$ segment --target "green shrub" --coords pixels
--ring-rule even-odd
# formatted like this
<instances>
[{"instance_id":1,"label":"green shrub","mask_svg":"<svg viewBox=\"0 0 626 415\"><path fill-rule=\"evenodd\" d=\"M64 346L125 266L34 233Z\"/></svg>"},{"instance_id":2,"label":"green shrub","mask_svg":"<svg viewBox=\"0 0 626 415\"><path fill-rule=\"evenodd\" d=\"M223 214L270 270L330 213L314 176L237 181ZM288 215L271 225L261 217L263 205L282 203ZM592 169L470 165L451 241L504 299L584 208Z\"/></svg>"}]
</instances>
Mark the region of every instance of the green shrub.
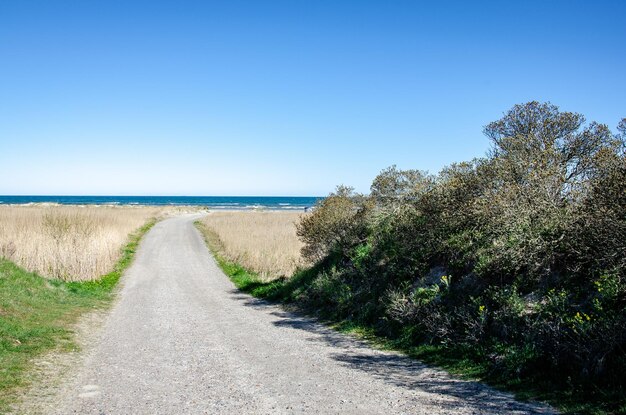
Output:
<instances>
[{"instance_id":1,"label":"green shrub","mask_svg":"<svg viewBox=\"0 0 626 415\"><path fill-rule=\"evenodd\" d=\"M310 215L305 215L297 225L297 234L305 244L302 252L303 256L309 260L317 262L334 252L343 252L361 241L365 231L363 222L361 218L367 213L368 207L363 196L355 194L352 188L344 186L338 186L336 192L321 200Z\"/></svg>"},{"instance_id":2,"label":"green shrub","mask_svg":"<svg viewBox=\"0 0 626 415\"><path fill-rule=\"evenodd\" d=\"M318 263L319 268L300 291L299 302L339 319L348 319L372 326L380 333L414 344L433 344L452 350L462 350L490 367L501 378L544 379L557 388L571 391L587 390L624 391L626 378L626 119L622 120L615 135L603 124L587 123L581 114L565 112L548 103L531 102L515 106L483 130L494 146L485 158L451 165L435 176L416 170L385 169L373 180L370 196L356 195L351 188L340 186L298 225L298 234L305 244L302 254Z\"/></svg>"}]
</instances>

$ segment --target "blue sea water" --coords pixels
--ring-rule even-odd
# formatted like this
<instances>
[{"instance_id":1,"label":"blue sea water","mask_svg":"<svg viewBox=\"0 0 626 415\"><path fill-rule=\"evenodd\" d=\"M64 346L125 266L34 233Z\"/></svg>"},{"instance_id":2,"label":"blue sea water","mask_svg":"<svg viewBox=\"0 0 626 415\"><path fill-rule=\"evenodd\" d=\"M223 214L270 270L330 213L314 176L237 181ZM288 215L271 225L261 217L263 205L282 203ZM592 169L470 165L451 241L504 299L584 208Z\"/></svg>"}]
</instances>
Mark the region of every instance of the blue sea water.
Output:
<instances>
[{"instance_id":1,"label":"blue sea water","mask_svg":"<svg viewBox=\"0 0 626 415\"><path fill-rule=\"evenodd\" d=\"M296 197L242 196L20 196L10 195L4 196L0 195L0 204L17 204L52 203L66 205L148 205L155 206L178 205L190 205L206 207L212 209L235 210L242 210L259 208L275 210L301 210L314 206L316 202L323 198L317 197Z\"/></svg>"}]
</instances>

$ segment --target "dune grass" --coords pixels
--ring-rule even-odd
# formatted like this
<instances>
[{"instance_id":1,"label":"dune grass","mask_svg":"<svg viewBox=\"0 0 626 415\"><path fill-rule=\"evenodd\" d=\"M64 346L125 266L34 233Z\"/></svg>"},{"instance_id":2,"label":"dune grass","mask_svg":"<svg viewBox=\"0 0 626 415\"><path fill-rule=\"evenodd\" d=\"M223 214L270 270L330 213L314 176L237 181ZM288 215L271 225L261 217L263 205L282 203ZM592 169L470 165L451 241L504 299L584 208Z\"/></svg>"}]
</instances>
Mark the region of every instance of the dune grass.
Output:
<instances>
[{"instance_id":1,"label":"dune grass","mask_svg":"<svg viewBox=\"0 0 626 415\"><path fill-rule=\"evenodd\" d=\"M152 218L128 238L128 242L118 254L118 261L109 269L109 273L96 280L86 281L65 281L45 278L36 273L27 271L7 259L0 259L0 414L9 411L18 398L20 389L28 386L27 373L32 367L33 358L45 352L53 350L70 350L76 348L73 337L72 326L84 312L108 305L113 297L115 285L124 271L130 264L141 238L156 222Z\"/></svg>"},{"instance_id":2,"label":"dune grass","mask_svg":"<svg viewBox=\"0 0 626 415\"><path fill-rule=\"evenodd\" d=\"M292 275L297 268L304 265L300 253L302 245L296 234L295 224L303 214L298 212L268 211L264 212L252 211L238 211L234 212L212 212L201 220L206 232L211 231L213 240L212 249L219 251L220 255L232 262L254 271L265 281Z\"/></svg>"},{"instance_id":3,"label":"dune grass","mask_svg":"<svg viewBox=\"0 0 626 415\"><path fill-rule=\"evenodd\" d=\"M93 280L110 271L120 258L120 249L126 242L129 233L143 225L148 219L161 213L162 209L149 207L77 206L0 206L0 256L5 258L28 270L47 277L70 281Z\"/></svg>"}]
</instances>

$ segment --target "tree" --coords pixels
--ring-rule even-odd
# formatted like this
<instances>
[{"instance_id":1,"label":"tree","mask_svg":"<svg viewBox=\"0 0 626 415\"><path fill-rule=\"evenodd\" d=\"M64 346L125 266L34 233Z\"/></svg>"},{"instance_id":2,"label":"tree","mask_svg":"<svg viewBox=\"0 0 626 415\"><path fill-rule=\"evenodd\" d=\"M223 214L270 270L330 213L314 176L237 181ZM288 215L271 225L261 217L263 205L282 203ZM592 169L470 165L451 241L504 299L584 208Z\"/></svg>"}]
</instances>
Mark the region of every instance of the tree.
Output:
<instances>
[{"instance_id":1,"label":"tree","mask_svg":"<svg viewBox=\"0 0 626 415\"><path fill-rule=\"evenodd\" d=\"M394 165L381 171L374 180L370 188L371 196L381 202L388 202L418 191L423 188L428 178L428 173L420 170L400 170Z\"/></svg>"},{"instance_id":2,"label":"tree","mask_svg":"<svg viewBox=\"0 0 626 415\"><path fill-rule=\"evenodd\" d=\"M361 195L355 193L352 187L341 185L327 197L319 202L311 214L303 216L297 226L297 235L305 245L302 249L303 256L309 260L315 262L323 259L333 251L342 251L359 242L360 230L364 223L361 217L367 209L366 199Z\"/></svg>"},{"instance_id":3,"label":"tree","mask_svg":"<svg viewBox=\"0 0 626 415\"><path fill-rule=\"evenodd\" d=\"M555 272L554 265L561 249L560 245L577 220L579 208L588 196L594 179L600 176L609 162L619 154L620 141L605 125L594 123L585 124L585 119L580 113L562 112L553 104L533 102L516 105L499 120L491 123L485 127L484 132L492 141L493 145L487 170L490 177L483 197L479 200L491 243L486 249L493 269L510 274L524 273L531 276L540 277Z\"/></svg>"},{"instance_id":4,"label":"tree","mask_svg":"<svg viewBox=\"0 0 626 415\"><path fill-rule=\"evenodd\" d=\"M615 152L618 146L618 141L605 124L591 123L583 128L586 119L580 114L560 111L554 104L533 102L516 105L501 119L486 126L484 131L494 144L492 155L497 160L500 178L509 184L518 186L522 189L532 190L535 198L543 198L542 202L558 205L569 199L577 198L584 189L585 182L593 175L598 163L598 158L605 152Z\"/></svg>"}]
</instances>

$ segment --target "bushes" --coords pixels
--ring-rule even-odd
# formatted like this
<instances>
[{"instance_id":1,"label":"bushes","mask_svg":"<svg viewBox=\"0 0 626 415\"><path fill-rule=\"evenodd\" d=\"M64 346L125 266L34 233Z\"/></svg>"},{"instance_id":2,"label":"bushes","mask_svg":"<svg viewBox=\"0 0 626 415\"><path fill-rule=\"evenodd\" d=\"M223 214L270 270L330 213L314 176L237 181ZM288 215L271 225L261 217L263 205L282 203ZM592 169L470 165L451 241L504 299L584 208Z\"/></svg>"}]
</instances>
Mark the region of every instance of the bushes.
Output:
<instances>
[{"instance_id":1,"label":"bushes","mask_svg":"<svg viewBox=\"0 0 626 415\"><path fill-rule=\"evenodd\" d=\"M486 157L449 166L435 176L416 170L402 171L393 166L374 179L370 196L355 195L350 188L340 187L299 223L298 234L305 243L304 256L317 261L331 257L335 268L320 272L303 295L309 307L326 309L337 318L349 318L375 327L382 333L420 343L428 343L469 350L505 377L543 374L552 378L555 384L593 384L621 390L625 385L626 361L626 167L625 149L626 119L618 126L619 134L613 134L604 124L586 123L583 115L560 111L555 105L532 102L514 107L483 130L494 146Z\"/></svg>"},{"instance_id":2,"label":"bushes","mask_svg":"<svg viewBox=\"0 0 626 415\"><path fill-rule=\"evenodd\" d=\"M302 217L301 222L297 224L297 234L306 245L302 248L302 253L305 258L312 261L319 261L336 251L341 252L359 243L365 231L363 227L366 223L360 218L366 214L367 205L364 197L354 194L352 187L338 186L336 192L332 193L318 204L314 214Z\"/></svg>"}]
</instances>

